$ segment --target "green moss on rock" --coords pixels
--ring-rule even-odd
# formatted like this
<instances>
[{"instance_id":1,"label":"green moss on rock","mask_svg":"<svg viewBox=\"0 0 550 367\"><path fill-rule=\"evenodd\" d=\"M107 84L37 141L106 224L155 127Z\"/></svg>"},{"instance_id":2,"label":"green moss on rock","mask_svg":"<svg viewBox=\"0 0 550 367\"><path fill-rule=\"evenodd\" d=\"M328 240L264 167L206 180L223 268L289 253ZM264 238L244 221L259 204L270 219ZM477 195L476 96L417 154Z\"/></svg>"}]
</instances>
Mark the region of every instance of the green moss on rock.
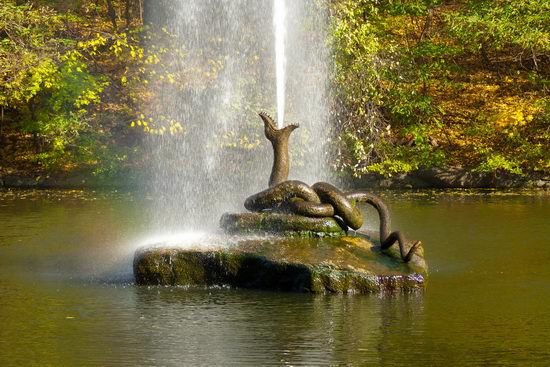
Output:
<instances>
[{"instance_id":1,"label":"green moss on rock","mask_svg":"<svg viewBox=\"0 0 550 367\"><path fill-rule=\"evenodd\" d=\"M137 285L178 285L213 286L224 285L237 287L288 291L322 293L367 293L388 290L411 290L423 288L427 273L424 258L416 255L409 264L402 263L399 259L382 252L370 241L364 238L347 236L339 238L269 238L257 240L244 239L234 244L214 249L201 250L200 245L193 249L153 247L139 249L136 253L134 261L134 273Z\"/></svg>"},{"instance_id":2,"label":"green moss on rock","mask_svg":"<svg viewBox=\"0 0 550 367\"><path fill-rule=\"evenodd\" d=\"M251 212L249 213L227 213L223 214L220 220L220 226L226 233L233 234L262 233L276 233L284 236L307 237L313 237L342 236L346 234L345 229L333 217L318 218L289 214L269 212Z\"/></svg>"}]
</instances>

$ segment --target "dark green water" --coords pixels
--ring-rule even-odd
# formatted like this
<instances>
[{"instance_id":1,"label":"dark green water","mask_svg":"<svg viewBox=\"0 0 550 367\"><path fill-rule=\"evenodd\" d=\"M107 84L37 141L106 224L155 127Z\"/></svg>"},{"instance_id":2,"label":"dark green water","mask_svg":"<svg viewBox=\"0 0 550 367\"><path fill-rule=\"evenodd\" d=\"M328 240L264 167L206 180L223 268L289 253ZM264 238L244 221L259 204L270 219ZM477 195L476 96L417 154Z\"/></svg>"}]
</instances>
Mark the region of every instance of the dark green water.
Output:
<instances>
[{"instance_id":1,"label":"dark green water","mask_svg":"<svg viewBox=\"0 0 550 367\"><path fill-rule=\"evenodd\" d=\"M385 194L394 214L394 227L405 231L411 238L423 240L431 273L426 291L418 294L390 294L363 296L318 296L223 289L197 290L137 287L131 284L131 253L151 232L150 219L143 210L148 201L131 194L70 191L0 191L0 366L65 366L300 365L467 366L550 366L550 195L542 193L449 193Z\"/></svg>"}]
</instances>

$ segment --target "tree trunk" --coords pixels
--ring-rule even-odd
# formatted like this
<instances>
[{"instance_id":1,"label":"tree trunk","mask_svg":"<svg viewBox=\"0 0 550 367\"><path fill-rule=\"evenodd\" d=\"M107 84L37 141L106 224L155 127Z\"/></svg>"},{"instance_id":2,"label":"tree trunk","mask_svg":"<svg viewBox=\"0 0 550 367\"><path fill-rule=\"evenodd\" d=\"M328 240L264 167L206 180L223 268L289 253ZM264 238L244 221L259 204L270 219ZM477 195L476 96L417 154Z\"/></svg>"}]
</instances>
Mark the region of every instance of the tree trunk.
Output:
<instances>
[{"instance_id":1,"label":"tree trunk","mask_svg":"<svg viewBox=\"0 0 550 367\"><path fill-rule=\"evenodd\" d=\"M126 27L127 29L130 27L131 17L130 15L131 11L130 12L131 4L131 0L126 0L125 3L125 15Z\"/></svg>"},{"instance_id":2,"label":"tree trunk","mask_svg":"<svg viewBox=\"0 0 550 367\"><path fill-rule=\"evenodd\" d=\"M3 147L4 145L4 136L3 132L4 116L4 107L2 106L0 106L0 147Z\"/></svg>"},{"instance_id":3,"label":"tree trunk","mask_svg":"<svg viewBox=\"0 0 550 367\"><path fill-rule=\"evenodd\" d=\"M486 46L483 44L482 43L480 50L481 57L484 64L486 68L490 69L491 71L492 67L490 59L487 52Z\"/></svg>"},{"instance_id":4,"label":"tree trunk","mask_svg":"<svg viewBox=\"0 0 550 367\"><path fill-rule=\"evenodd\" d=\"M41 140L39 132L35 131L31 134L33 134L33 142L35 154L38 154L42 152L42 147ZM34 124L37 120L36 115L36 107L32 99L29 103L29 107L31 114L31 119Z\"/></svg>"},{"instance_id":5,"label":"tree trunk","mask_svg":"<svg viewBox=\"0 0 550 367\"><path fill-rule=\"evenodd\" d=\"M108 8L108 15L113 25L115 31L117 31L116 12L112 2L112 0L106 0L106 1Z\"/></svg>"},{"instance_id":6,"label":"tree trunk","mask_svg":"<svg viewBox=\"0 0 550 367\"><path fill-rule=\"evenodd\" d=\"M144 22L143 5L143 0L138 0L139 10L140 23L143 24Z\"/></svg>"}]
</instances>

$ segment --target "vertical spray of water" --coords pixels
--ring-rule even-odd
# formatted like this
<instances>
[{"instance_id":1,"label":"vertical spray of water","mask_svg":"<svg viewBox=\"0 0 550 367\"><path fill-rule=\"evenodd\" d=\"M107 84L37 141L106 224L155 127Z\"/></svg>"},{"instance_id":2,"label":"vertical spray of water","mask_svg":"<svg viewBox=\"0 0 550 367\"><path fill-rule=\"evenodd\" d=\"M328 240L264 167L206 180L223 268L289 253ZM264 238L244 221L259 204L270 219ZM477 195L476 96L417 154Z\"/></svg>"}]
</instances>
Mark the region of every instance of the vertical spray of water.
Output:
<instances>
[{"instance_id":1,"label":"vertical spray of water","mask_svg":"<svg viewBox=\"0 0 550 367\"><path fill-rule=\"evenodd\" d=\"M148 143L151 151L152 168L149 174L152 200L151 212L152 222L164 230L201 229L216 228L220 215L225 211L240 211L247 196L266 188L272 161L271 145L263 137L263 128L257 114L261 109L273 113L282 108L278 115L278 122L300 123L300 128L293 135L290 143L291 165L290 177L312 183L326 178L325 142L328 134L328 105L327 71L328 51L325 45L327 19L317 0L295 0L286 2L282 19L274 14L276 9L272 0L148 0L146 19L159 29L164 28L176 37L185 55L158 67L179 69L185 77L170 90L164 90L153 97L158 114L182 122L185 133L177 136L151 136ZM282 20L283 30L275 33L281 38L289 67L286 71L286 111L278 96L274 26L273 22L275 18Z\"/></svg>"},{"instance_id":2,"label":"vertical spray of water","mask_svg":"<svg viewBox=\"0 0 550 367\"><path fill-rule=\"evenodd\" d=\"M275 39L275 51L276 73L276 84L277 106L277 118L279 129L284 125L285 99L286 95L285 93L286 75L285 71L286 67L285 42L286 32L286 7L285 0L274 0L273 20Z\"/></svg>"}]
</instances>

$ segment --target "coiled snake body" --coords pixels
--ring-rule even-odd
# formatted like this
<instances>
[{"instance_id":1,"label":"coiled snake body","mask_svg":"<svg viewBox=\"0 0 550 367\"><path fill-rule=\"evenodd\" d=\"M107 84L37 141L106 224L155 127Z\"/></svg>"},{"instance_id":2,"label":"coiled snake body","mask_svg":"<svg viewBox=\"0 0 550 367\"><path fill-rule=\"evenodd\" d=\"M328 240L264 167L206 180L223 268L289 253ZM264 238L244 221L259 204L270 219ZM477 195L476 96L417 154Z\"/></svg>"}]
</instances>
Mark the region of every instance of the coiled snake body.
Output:
<instances>
[{"instance_id":1,"label":"coiled snake body","mask_svg":"<svg viewBox=\"0 0 550 367\"><path fill-rule=\"evenodd\" d=\"M299 125L290 125L278 130L274 121L270 116L262 112L260 116L264 123L266 138L272 142L274 153L274 160L268 188L247 198L245 202L245 208L251 211L262 211L267 210L287 212L310 217L338 217L344 225L355 230L361 228L363 221L363 215L357 207L357 203L365 203L374 207L379 214L380 226L380 241L382 249L387 249L397 242L399 246L401 258L405 262L410 261L413 255L420 245L420 241L414 242L407 252L406 247L406 240L399 231L391 232L389 210L380 198L373 194L363 191L343 192L336 187L326 182L318 182L311 186L303 182L294 180L287 180L289 169L288 142L291 132L296 129Z\"/></svg>"}]
</instances>

